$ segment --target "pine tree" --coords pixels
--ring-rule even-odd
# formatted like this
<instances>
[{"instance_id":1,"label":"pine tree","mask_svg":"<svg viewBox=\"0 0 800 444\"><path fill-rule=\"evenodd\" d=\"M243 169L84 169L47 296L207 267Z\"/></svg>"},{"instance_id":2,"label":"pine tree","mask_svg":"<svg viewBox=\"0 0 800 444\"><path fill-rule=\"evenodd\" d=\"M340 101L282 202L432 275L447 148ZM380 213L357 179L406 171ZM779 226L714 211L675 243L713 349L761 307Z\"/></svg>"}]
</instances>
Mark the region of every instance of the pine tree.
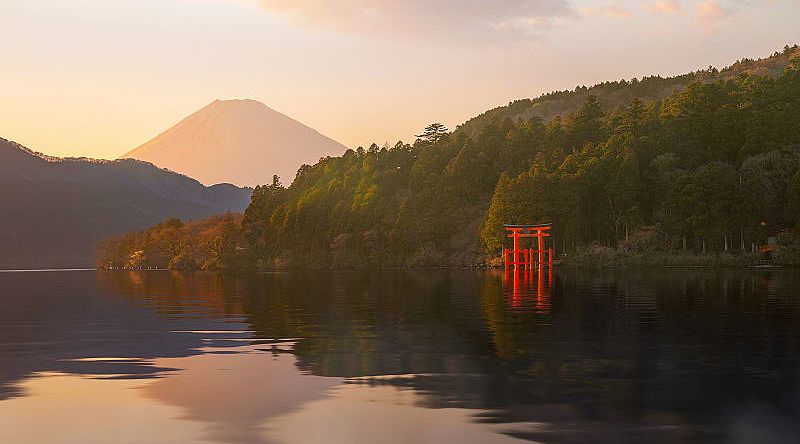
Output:
<instances>
[{"instance_id":1,"label":"pine tree","mask_svg":"<svg viewBox=\"0 0 800 444\"><path fill-rule=\"evenodd\" d=\"M421 135L417 135L416 137L431 143L435 145L439 141L448 134L448 128L444 125L440 123L432 123L426 127Z\"/></svg>"}]
</instances>

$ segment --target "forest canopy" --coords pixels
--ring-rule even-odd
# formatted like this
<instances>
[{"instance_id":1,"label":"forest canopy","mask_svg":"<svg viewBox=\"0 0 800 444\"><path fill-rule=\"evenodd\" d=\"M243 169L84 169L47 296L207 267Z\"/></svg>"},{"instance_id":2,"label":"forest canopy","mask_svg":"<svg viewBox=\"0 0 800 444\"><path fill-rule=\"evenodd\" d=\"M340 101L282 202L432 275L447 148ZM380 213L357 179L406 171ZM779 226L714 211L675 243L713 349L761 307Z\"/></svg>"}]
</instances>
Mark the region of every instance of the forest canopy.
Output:
<instances>
[{"instance_id":1,"label":"forest canopy","mask_svg":"<svg viewBox=\"0 0 800 444\"><path fill-rule=\"evenodd\" d=\"M171 220L148 231L107 241L101 249L98 264L160 264L172 267L267 269L286 266L319 268L466 265L484 263L499 255L503 242L502 223L553 223L557 251L563 255L597 244L612 248L636 246L650 250L708 252L749 252L767 236L795 229L800 225L800 58L794 57L779 75L740 74L734 78L712 81L696 81L662 99L645 101L635 98L611 111L590 93L577 109L546 121L536 116L519 120L500 115L476 128L447 132L443 126L430 125L414 143L345 151L342 156L322 158L317 164L301 166L292 185L285 188L276 176L271 184L257 187L241 222L234 215L181 225ZM184 252L163 238L184 239L184 245L191 245L191 260ZM140 251L146 257L139 262L129 260ZM210 241L207 236L222 236L222 240ZM785 51L797 55L797 47Z\"/></svg>"}]
</instances>

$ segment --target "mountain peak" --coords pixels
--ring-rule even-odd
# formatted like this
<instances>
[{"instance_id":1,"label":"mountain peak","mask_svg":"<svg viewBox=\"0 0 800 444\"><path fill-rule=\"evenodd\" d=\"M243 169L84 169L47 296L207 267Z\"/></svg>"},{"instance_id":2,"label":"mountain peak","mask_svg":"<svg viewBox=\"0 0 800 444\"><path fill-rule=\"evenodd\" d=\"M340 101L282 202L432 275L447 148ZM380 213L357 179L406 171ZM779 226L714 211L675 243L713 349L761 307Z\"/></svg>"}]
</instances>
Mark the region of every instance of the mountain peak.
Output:
<instances>
[{"instance_id":1,"label":"mountain peak","mask_svg":"<svg viewBox=\"0 0 800 444\"><path fill-rule=\"evenodd\" d=\"M303 164L314 164L321 156L342 154L346 147L303 124L277 111L258 101L250 99L216 99L148 142L121 157L143 160L196 178L206 184L226 182L250 186L271 182L272 175L278 174L286 184L293 180L297 170Z\"/></svg>"},{"instance_id":2,"label":"mountain peak","mask_svg":"<svg viewBox=\"0 0 800 444\"><path fill-rule=\"evenodd\" d=\"M208 105L224 106L251 105L258 106L268 108L270 107L261 102L256 100L250 99L216 99Z\"/></svg>"}]
</instances>

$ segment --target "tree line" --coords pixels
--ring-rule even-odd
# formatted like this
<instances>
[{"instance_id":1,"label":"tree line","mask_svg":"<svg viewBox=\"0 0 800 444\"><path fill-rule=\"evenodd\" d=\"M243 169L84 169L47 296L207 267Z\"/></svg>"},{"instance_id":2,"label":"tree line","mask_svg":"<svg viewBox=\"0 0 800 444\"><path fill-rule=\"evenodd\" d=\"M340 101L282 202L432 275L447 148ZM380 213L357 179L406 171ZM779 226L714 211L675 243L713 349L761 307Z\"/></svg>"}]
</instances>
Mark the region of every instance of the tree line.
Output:
<instances>
[{"instance_id":1,"label":"tree line","mask_svg":"<svg viewBox=\"0 0 800 444\"><path fill-rule=\"evenodd\" d=\"M502 223L553 223L557 253L577 253L591 246L708 254L749 252L771 234L789 233L800 224L800 62L795 58L779 76L743 74L735 78L711 82L697 81L663 99L646 102L635 99L607 114L598 99L591 94L577 110L545 121L537 117L516 120L506 116L493 119L478 131L448 130L439 124L430 125L415 142L348 150L342 156L322 158L316 165L303 165L288 188L276 176L271 184L257 187L241 222L233 215L176 227L174 220L140 233L106 241L97 262L127 263L136 251L175 267L263 269L292 266L325 268L460 265L482 264L498 257L504 241ZM183 245L191 245L191 260L161 238L176 230L186 236ZM209 236L222 236L225 254L209 248ZM153 244L160 253L147 253Z\"/></svg>"},{"instance_id":2,"label":"tree line","mask_svg":"<svg viewBox=\"0 0 800 444\"><path fill-rule=\"evenodd\" d=\"M216 270L235 269L245 267L245 245L241 237L241 214L228 213L201 220L184 222L173 218L145 230L126 234L102 241L98 247L97 258L97 267L107 269L169 269L186 270L201 269Z\"/></svg>"}]
</instances>

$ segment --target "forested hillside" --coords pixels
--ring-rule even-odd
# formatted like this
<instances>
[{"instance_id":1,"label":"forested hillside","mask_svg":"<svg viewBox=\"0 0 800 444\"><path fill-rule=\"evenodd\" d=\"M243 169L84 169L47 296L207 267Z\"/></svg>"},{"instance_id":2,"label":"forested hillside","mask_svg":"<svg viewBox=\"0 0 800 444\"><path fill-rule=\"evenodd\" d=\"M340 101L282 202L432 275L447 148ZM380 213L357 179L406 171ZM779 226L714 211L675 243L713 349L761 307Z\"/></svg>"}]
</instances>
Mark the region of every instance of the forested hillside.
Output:
<instances>
[{"instance_id":1,"label":"forested hillside","mask_svg":"<svg viewBox=\"0 0 800 444\"><path fill-rule=\"evenodd\" d=\"M769 57L755 60L746 58L738 61L730 66L720 69L711 66L706 69L671 77L664 77L657 75L618 81L608 81L590 87L580 86L570 91L557 91L545 94L535 99L523 99L512 102L505 106L492 109L469 120L458 128L474 136L488 124L494 120L509 118L515 121L525 120L533 117L539 117L546 122L558 116L563 116L578 109L592 94L596 97L605 113L612 113L628 105L632 100L637 99L645 103L655 100L661 100L684 88L692 82L708 83L723 80L731 80L744 74L775 77L782 74L793 58L800 56L800 48L796 46L785 46L783 51L775 53Z\"/></svg>"},{"instance_id":2,"label":"forested hillside","mask_svg":"<svg viewBox=\"0 0 800 444\"><path fill-rule=\"evenodd\" d=\"M226 256L231 260L215 268L348 267L463 265L485 262L498 255L502 244L501 224L553 222L558 253L575 253L591 245L658 251L729 252L749 251L768 235L796 227L800 221L800 59L795 46L779 55L787 60L781 74L741 72L738 76L714 81L696 81L662 99L645 102L636 97L611 113L598 97L589 94L576 110L548 120L536 115L523 119L485 114L483 123L472 131L458 130L451 134L433 125L415 143L346 151L341 157L324 158L314 166L303 166L291 186L285 189L278 180L257 188ZM108 241L103 251L115 251L114 255L101 257L101 261L123 267L131 255L151 247L146 235L136 243L117 249L120 239Z\"/></svg>"},{"instance_id":3,"label":"forested hillside","mask_svg":"<svg viewBox=\"0 0 800 444\"><path fill-rule=\"evenodd\" d=\"M134 160L108 161L78 158L58 158L41 155L0 137L0 256L0 268L39 268L88 267L94 264L96 243L105 237L144 228L169 217L203 218L226 211L241 211L247 206L252 190L223 184L207 187L188 177L158 168L148 163Z\"/></svg>"}]
</instances>

